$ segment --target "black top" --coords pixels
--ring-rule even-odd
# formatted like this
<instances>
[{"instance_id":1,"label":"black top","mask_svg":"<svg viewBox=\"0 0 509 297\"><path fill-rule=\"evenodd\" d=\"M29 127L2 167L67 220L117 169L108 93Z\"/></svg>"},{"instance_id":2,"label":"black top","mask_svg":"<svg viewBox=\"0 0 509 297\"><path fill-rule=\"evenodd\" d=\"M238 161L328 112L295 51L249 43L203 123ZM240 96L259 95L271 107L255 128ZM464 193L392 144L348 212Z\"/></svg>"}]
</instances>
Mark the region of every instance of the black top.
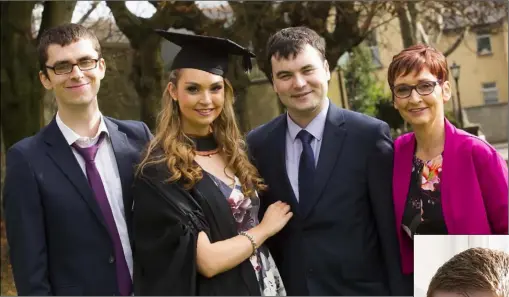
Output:
<instances>
[{"instance_id":1,"label":"black top","mask_svg":"<svg viewBox=\"0 0 509 297\"><path fill-rule=\"evenodd\" d=\"M424 162L414 155L412 172L405 210L403 216L402 227L412 239L417 234L433 234L437 235L444 234L448 234L447 228L443 217L441 197L441 181L442 155L428 161Z\"/></svg>"},{"instance_id":2,"label":"black top","mask_svg":"<svg viewBox=\"0 0 509 297\"><path fill-rule=\"evenodd\" d=\"M165 182L170 175L165 163L145 167L143 175L135 178L133 189L134 204L133 209L134 267L134 295L162 295L224 295L261 295L256 275L250 261L246 260L236 267L211 278L206 278L197 272L196 249L198 233L204 231L212 242L229 239L237 235L236 225L229 205L223 194L207 174L190 190L185 190L179 182Z\"/></svg>"},{"instance_id":3,"label":"black top","mask_svg":"<svg viewBox=\"0 0 509 297\"><path fill-rule=\"evenodd\" d=\"M181 47L181 49L174 59L170 70L185 68L192 68L201 70L224 77L228 69L228 61L229 55L238 55L243 57L243 68L248 71L252 69L252 64L250 59L255 56L252 52L247 49L228 39L216 37L208 36L184 34L159 30L154 31L167 40Z\"/></svg>"},{"instance_id":4,"label":"black top","mask_svg":"<svg viewBox=\"0 0 509 297\"><path fill-rule=\"evenodd\" d=\"M207 151L211 151L218 148L218 145L212 133L209 134L205 136L201 136L187 135L191 140L193 144L196 151L202 152Z\"/></svg>"}]
</instances>

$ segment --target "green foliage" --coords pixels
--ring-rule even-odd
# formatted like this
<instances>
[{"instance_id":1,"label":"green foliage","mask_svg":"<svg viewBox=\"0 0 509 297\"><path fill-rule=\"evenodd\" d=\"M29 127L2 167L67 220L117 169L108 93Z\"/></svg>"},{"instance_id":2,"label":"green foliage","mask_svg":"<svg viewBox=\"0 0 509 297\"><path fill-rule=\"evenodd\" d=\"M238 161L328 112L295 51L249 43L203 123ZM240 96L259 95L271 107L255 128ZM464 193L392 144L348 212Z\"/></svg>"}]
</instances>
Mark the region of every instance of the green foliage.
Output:
<instances>
[{"instance_id":1,"label":"green foliage","mask_svg":"<svg viewBox=\"0 0 509 297\"><path fill-rule=\"evenodd\" d=\"M445 113L445 117L446 117L448 121L456 127L459 128L459 124L457 119L452 111L446 111Z\"/></svg>"},{"instance_id":2,"label":"green foliage","mask_svg":"<svg viewBox=\"0 0 509 297\"><path fill-rule=\"evenodd\" d=\"M344 67L345 77L345 83L349 100L349 105L351 109L380 119L388 123L393 130L400 129L403 125L403 120L397 110L393 107L391 94L386 92L382 84L373 73L376 68L372 62L371 52L367 46L361 44L350 53L348 61Z\"/></svg>"},{"instance_id":3,"label":"green foliage","mask_svg":"<svg viewBox=\"0 0 509 297\"><path fill-rule=\"evenodd\" d=\"M369 48L363 45L358 45L349 55L349 59L344 70L345 74L345 83L349 100L349 105L351 109L371 116L375 116L377 112L376 105L378 101L386 99L387 95L384 93L383 88L376 78L373 73L374 68Z\"/></svg>"},{"instance_id":4,"label":"green foliage","mask_svg":"<svg viewBox=\"0 0 509 297\"><path fill-rule=\"evenodd\" d=\"M402 130L404 123L404 121L400 114L394 107L391 99L381 100L377 103L376 108L377 106L377 112L376 117L381 120L387 123L391 129L398 130Z\"/></svg>"}]
</instances>

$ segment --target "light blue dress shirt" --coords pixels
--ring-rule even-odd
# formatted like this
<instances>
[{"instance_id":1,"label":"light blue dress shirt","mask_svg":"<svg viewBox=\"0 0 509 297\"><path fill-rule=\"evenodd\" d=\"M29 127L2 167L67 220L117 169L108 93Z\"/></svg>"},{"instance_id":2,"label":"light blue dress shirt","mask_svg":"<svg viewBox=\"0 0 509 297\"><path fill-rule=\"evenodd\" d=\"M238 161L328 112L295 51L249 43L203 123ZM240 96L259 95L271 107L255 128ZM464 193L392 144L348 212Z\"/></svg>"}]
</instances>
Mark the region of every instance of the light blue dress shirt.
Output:
<instances>
[{"instance_id":1,"label":"light blue dress shirt","mask_svg":"<svg viewBox=\"0 0 509 297\"><path fill-rule=\"evenodd\" d=\"M302 151L302 142L297 138L297 134L303 129L293 121L287 113L287 122L286 145L286 166L287 174L296 198L299 202L298 174L301 153ZM314 154L315 162L315 167L318 163L318 161L327 114L330 102L327 98L325 105L321 111L304 129L315 137L311 142L311 146Z\"/></svg>"}]
</instances>

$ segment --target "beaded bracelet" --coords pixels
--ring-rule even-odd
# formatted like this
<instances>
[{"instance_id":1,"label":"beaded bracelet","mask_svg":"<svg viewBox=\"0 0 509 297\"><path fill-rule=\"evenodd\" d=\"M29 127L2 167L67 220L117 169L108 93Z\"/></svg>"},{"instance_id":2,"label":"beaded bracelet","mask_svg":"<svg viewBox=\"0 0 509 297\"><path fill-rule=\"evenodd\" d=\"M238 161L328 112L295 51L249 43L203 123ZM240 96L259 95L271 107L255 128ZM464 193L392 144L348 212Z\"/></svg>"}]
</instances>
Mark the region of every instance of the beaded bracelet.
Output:
<instances>
[{"instance_id":1,"label":"beaded bracelet","mask_svg":"<svg viewBox=\"0 0 509 297\"><path fill-rule=\"evenodd\" d=\"M257 246L253 237L253 236L246 232L242 231L238 234L247 237L250 241L252 245L253 251L254 252L250 255L253 256L255 255L257 250Z\"/></svg>"}]
</instances>

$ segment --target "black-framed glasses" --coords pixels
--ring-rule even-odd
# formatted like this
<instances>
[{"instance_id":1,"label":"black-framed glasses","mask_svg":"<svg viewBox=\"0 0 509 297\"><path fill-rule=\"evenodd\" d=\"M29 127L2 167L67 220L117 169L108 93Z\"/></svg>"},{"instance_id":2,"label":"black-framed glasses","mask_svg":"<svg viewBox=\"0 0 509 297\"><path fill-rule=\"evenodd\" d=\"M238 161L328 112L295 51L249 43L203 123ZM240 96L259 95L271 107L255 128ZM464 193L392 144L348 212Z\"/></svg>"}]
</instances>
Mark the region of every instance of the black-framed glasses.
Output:
<instances>
[{"instance_id":1,"label":"black-framed glasses","mask_svg":"<svg viewBox=\"0 0 509 297\"><path fill-rule=\"evenodd\" d=\"M74 66L78 66L78 68L82 71L92 70L92 69L96 68L98 63L99 59L83 59L74 64L70 63L60 63L52 67L46 65L46 68L52 69L56 75L61 75L71 73L73 70Z\"/></svg>"},{"instance_id":2,"label":"black-framed glasses","mask_svg":"<svg viewBox=\"0 0 509 297\"><path fill-rule=\"evenodd\" d=\"M428 95L432 93L437 85L441 83L441 82L442 81L439 80L435 81L423 81L415 85L411 85L401 84L393 87L392 90L394 96L400 99L404 99L410 97L411 93L415 89L418 94L422 96Z\"/></svg>"}]
</instances>

